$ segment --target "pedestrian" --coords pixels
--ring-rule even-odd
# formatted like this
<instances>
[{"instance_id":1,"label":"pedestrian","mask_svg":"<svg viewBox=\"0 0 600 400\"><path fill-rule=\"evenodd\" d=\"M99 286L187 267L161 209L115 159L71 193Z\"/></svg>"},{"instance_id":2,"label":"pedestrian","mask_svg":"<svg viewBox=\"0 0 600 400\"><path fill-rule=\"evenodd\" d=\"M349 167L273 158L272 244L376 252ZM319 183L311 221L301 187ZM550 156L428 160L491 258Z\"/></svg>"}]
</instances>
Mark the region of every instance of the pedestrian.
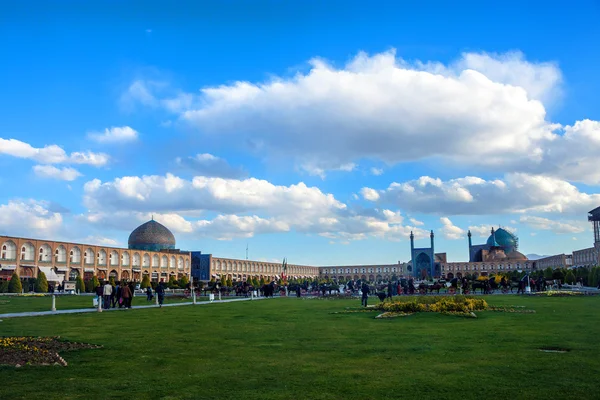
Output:
<instances>
[{"instance_id":1,"label":"pedestrian","mask_svg":"<svg viewBox=\"0 0 600 400\"><path fill-rule=\"evenodd\" d=\"M388 297L391 301L393 298L393 285L391 281L388 283L387 294L387 299Z\"/></svg>"},{"instance_id":2,"label":"pedestrian","mask_svg":"<svg viewBox=\"0 0 600 400\"><path fill-rule=\"evenodd\" d=\"M105 309L109 309L111 304L110 301L111 301L112 289L112 285L107 281L104 286L103 290L104 306Z\"/></svg>"},{"instance_id":3,"label":"pedestrian","mask_svg":"<svg viewBox=\"0 0 600 400\"><path fill-rule=\"evenodd\" d=\"M301 296L301 285L298 284L297 287L296 292L298 293L296 293L298 298L302 297Z\"/></svg>"},{"instance_id":4,"label":"pedestrian","mask_svg":"<svg viewBox=\"0 0 600 400\"><path fill-rule=\"evenodd\" d=\"M119 299L117 287L119 286L119 285L118 281L115 287L115 285L111 285L112 289L111 298L111 304L112 308L116 308L117 303Z\"/></svg>"},{"instance_id":5,"label":"pedestrian","mask_svg":"<svg viewBox=\"0 0 600 400\"><path fill-rule=\"evenodd\" d=\"M121 292L123 306L126 308L131 308L131 301L130 301L132 294L129 286L127 285L123 285Z\"/></svg>"},{"instance_id":6,"label":"pedestrian","mask_svg":"<svg viewBox=\"0 0 600 400\"><path fill-rule=\"evenodd\" d=\"M118 284L117 282L116 293L116 297L115 295L116 300L118 303L119 308L122 308L123 306L122 291L123 285L119 282Z\"/></svg>"},{"instance_id":7,"label":"pedestrian","mask_svg":"<svg viewBox=\"0 0 600 400\"><path fill-rule=\"evenodd\" d=\"M149 303L152 300L153 296L153 294L151 286L149 286L146 288L147 300Z\"/></svg>"},{"instance_id":8,"label":"pedestrian","mask_svg":"<svg viewBox=\"0 0 600 400\"><path fill-rule=\"evenodd\" d=\"M131 295L129 298L127 305L128 305L128 308L132 308L132 303L135 292L135 287L133 282L130 282L128 285Z\"/></svg>"},{"instance_id":9,"label":"pedestrian","mask_svg":"<svg viewBox=\"0 0 600 400\"><path fill-rule=\"evenodd\" d=\"M366 282L363 282L361 289L362 291L361 305L364 305L364 307L367 307L368 296L370 292L370 289Z\"/></svg>"},{"instance_id":10,"label":"pedestrian","mask_svg":"<svg viewBox=\"0 0 600 400\"><path fill-rule=\"evenodd\" d=\"M96 286L95 291L98 305L101 307L102 302L103 290L103 286L99 284L100 285Z\"/></svg>"},{"instance_id":11,"label":"pedestrian","mask_svg":"<svg viewBox=\"0 0 600 400\"><path fill-rule=\"evenodd\" d=\"M164 300L164 298L165 290L163 286L163 282L161 281L158 285L155 291L158 298L159 306L162 307Z\"/></svg>"}]
</instances>

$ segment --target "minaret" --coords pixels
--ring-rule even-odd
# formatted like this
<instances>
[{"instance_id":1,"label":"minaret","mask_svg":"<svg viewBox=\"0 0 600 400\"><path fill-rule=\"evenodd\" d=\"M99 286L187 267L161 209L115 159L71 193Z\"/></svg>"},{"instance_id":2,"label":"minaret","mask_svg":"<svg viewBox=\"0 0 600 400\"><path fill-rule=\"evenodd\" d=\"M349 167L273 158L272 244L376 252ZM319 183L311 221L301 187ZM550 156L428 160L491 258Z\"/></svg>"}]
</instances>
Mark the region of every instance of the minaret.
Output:
<instances>
[{"instance_id":1,"label":"minaret","mask_svg":"<svg viewBox=\"0 0 600 400\"><path fill-rule=\"evenodd\" d=\"M468 232L468 236L469 254L469 261L471 262L473 261L471 252L472 246L472 235L469 229Z\"/></svg>"},{"instance_id":2,"label":"minaret","mask_svg":"<svg viewBox=\"0 0 600 400\"><path fill-rule=\"evenodd\" d=\"M431 265L430 274L432 279L435 273L435 259L434 240L434 234L432 229L430 234L431 246L431 254L432 252Z\"/></svg>"},{"instance_id":3,"label":"minaret","mask_svg":"<svg viewBox=\"0 0 600 400\"><path fill-rule=\"evenodd\" d=\"M410 235L411 247L411 257L412 273L414 277L415 268L414 255L414 235L412 231L411 231Z\"/></svg>"}]
</instances>

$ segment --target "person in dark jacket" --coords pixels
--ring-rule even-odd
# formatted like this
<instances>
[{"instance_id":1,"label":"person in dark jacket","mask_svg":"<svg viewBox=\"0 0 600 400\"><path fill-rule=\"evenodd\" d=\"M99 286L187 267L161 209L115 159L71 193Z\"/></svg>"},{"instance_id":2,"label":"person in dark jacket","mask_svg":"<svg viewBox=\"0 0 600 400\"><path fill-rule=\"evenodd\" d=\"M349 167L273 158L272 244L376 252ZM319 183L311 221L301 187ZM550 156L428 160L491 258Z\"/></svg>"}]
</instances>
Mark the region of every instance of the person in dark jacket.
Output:
<instances>
[{"instance_id":1,"label":"person in dark jacket","mask_svg":"<svg viewBox=\"0 0 600 400\"><path fill-rule=\"evenodd\" d=\"M123 307L127 308L131 308L131 301L132 293L129 286L124 284L121 290L121 296L123 300Z\"/></svg>"},{"instance_id":2,"label":"person in dark jacket","mask_svg":"<svg viewBox=\"0 0 600 400\"><path fill-rule=\"evenodd\" d=\"M151 286L148 286L146 290L147 297L147 301L150 302L153 298L153 294Z\"/></svg>"},{"instance_id":3,"label":"person in dark jacket","mask_svg":"<svg viewBox=\"0 0 600 400\"><path fill-rule=\"evenodd\" d=\"M388 283L387 290L387 294L386 298L389 298L391 301L393 297L393 285L391 281Z\"/></svg>"},{"instance_id":4,"label":"person in dark jacket","mask_svg":"<svg viewBox=\"0 0 600 400\"><path fill-rule=\"evenodd\" d=\"M162 307L164 300L165 288L164 290L163 282L160 282L156 289L156 294L158 297L159 306Z\"/></svg>"},{"instance_id":5,"label":"person in dark jacket","mask_svg":"<svg viewBox=\"0 0 600 400\"><path fill-rule=\"evenodd\" d=\"M128 305L128 308L132 308L132 303L134 295L135 290L134 283L130 281L128 285L131 295L129 298L127 305Z\"/></svg>"},{"instance_id":6,"label":"person in dark jacket","mask_svg":"<svg viewBox=\"0 0 600 400\"><path fill-rule=\"evenodd\" d=\"M366 308L367 306L368 296L370 292L370 289L366 282L364 283L363 283L361 288L362 292L361 305L364 305Z\"/></svg>"}]
</instances>

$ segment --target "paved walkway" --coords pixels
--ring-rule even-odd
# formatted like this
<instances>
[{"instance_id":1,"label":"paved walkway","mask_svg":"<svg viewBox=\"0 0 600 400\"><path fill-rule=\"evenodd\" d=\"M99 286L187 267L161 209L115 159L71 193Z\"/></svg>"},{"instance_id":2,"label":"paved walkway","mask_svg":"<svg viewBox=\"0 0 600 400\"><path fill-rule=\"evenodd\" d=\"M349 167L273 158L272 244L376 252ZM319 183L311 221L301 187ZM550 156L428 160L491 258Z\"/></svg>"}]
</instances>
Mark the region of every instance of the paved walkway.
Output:
<instances>
[{"instance_id":1,"label":"paved walkway","mask_svg":"<svg viewBox=\"0 0 600 400\"><path fill-rule=\"evenodd\" d=\"M81 309L72 309L52 311L28 312L14 313L0 314L0 320L3 318L29 317L66 314L89 313L99 312L97 308L83 308ZM197 302L195 305L203 305L221 303L226 303L244 301L252 301L266 299L263 297L257 297L253 298L239 298L219 300ZM186 302L184 303L179 303L163 304L163 307L173 307L194 305L194 302ZM154 308L159 308L157 304L150 305L135 306L130 310ZM110 309L103 309L102 312L124 311L127 309L112 308Z\"/></svg>"}]
</instances>

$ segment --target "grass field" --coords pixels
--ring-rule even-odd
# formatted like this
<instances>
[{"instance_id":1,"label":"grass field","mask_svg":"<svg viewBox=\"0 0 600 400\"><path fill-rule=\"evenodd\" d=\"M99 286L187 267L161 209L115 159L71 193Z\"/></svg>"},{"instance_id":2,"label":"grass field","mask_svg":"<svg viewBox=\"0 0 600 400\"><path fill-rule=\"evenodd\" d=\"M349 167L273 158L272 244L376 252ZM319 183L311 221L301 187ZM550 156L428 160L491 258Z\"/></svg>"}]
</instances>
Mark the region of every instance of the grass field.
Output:
<instances>
[{"instance_id":1,"label":"grass field","mask_svg":"<svg viewBox=\"0 0 600 400\"><path fill-rule=\"evenodd\" d=\"M523 305L536 310L536 314L519 314L480 312L478 320L427 313L387 320L376 320L373 313L329 314L359 304L359 300L309 300L290 298L201 306L173 307L126 312L6 319L0 323L0 336L22 335L59 336L66 339L102 345L103 349L63 353L69 367L1 367L0 399L25 398L112 398L297 399L387 399L410 398L456 399L507 398L530 399L598 398L597 376L600 371L600 298L543 298L508 296L492 296L487 299L491 305ZM568 353L542 353L538 349L545 346L568 348Z\"/></svg>"},{"instance_id":2,"label":"grass field","mask_svg":"<svg viewBox=\"0 0 600 400\"><path fill-rule=\"evenodd\" d=\"M51 311L52 301L51 296L33 296L29 297L19 296L0 296L0 314L10 313L42 311ZM56 306L57 310L68 309L92 308L92 300L94 296L60 295L56 297ZM142 296L136 296L133 301L133 306L140 305L149 305L154 304L154 301L150 302L146 302L146 295ZM172 303L191 302L192 300L179 297L172 297L166 296L164 304ZM209 297L198 297L196 301L207 301Z\"/></svg>"}]
</instances>

